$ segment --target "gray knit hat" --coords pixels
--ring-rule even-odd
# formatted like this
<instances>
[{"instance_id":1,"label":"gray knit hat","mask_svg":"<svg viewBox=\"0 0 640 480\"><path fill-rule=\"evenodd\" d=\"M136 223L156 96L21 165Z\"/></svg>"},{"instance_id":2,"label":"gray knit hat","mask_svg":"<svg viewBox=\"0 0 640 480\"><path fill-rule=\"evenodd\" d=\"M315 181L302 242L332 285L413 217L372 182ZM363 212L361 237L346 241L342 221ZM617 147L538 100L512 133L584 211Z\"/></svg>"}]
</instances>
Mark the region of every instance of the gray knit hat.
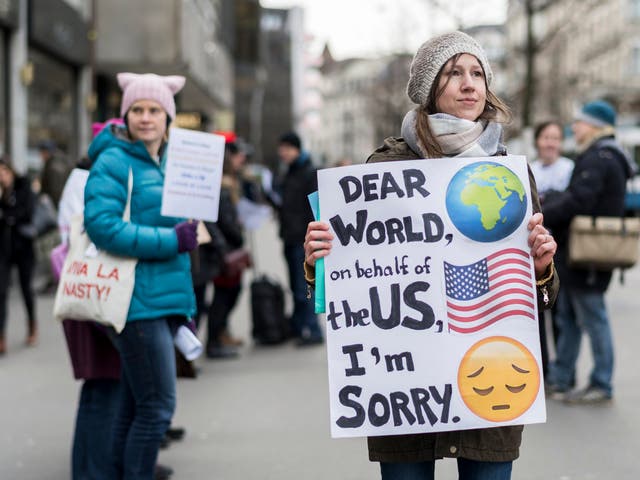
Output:
<instances>
[{"instance_id":1,"label":"gray knit hat","mask_svg":"<svg viewBox=\"0 0 640 480\"><path fill-rule=\"evenodd\" d=\"M460 31L456 31L435 37L423 43L416 53L411 64L409 81L407 87L407 94L414 103L424 106L428 101L430 92L437 74L450 58L457 54L467 53L476 56L484 71L488 86L491 82L493 75L487 56L483 49L474 38Z\"/></svg>"}]
</instances>

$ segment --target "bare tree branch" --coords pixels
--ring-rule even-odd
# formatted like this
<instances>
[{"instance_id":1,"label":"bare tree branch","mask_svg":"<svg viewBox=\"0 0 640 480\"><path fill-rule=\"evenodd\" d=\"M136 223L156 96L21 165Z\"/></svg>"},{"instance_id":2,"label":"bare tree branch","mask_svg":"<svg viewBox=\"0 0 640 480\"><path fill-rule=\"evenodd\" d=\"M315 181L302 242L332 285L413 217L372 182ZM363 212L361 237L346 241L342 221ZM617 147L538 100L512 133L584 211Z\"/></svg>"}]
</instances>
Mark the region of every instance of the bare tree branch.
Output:
<instances>
[{"instance_id":1,"label":"bare tree branch","mask_svg":"<svg viewBox=\"0 0 640 480\"><path fill-rule=\"evenodd\" d=\"M454 20L458 29L463 29L464 23L461 16L454 11L454 7L443 2L439 0L426 0L426 2L436 9L441 11L447 15Z\"/></svg>"},{"instance_id":2,"label":"bare tree branch","mask_svg":"<svg viewBox=\"0 0 640 480\"><path fill-rule=\"evenodd\" d=\"M568 33L576 29L579 25L573 20L577 17L579 18L584 17L583 13L584 13L600 3L599 0L574 0L569 2L568 14L564 19L560 21L557 28L548 32L546 36L538 40L536 47L537 51L545 50L543 49L555 39L558 34L563 33ZM547 3L551 4L552 0Z\"/></svg>"},{"instance_id":3,"label":"bare tree branch","mask_svg":"<svg viewBox=\"0 0 640 480\"><path fill-rule=\"evenodd\" d=\"M579 27L574 19L584 17L584 13L600 3L596 0L563 0L567 6L565 18L561 19L555 28L546 31L542 38L536 38L534 30L534 17L558 2L553 0L522 0L523 4L526 26L526 37L524 45L525 65L525 75L521 111L521 123L523 128L532 125L533 107L537 92L536 57L542 51L560 34L566 34Z\"/></svg>"}]
</instances>

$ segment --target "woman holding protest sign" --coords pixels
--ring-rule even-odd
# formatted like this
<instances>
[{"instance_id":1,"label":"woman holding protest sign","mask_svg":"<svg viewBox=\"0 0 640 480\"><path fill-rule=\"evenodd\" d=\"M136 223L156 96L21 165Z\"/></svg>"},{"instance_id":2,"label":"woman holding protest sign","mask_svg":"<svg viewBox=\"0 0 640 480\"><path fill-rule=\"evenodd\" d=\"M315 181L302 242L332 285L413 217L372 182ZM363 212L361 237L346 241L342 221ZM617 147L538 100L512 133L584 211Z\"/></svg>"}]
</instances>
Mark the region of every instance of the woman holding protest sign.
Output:
<instances>
[{"instance_id":1,"label":"woman holding protest sign","mask_svg":"<svg viewBox=\"0 0 640 480\"><path fill-rule=\"evenodd\" d=\"M122 368L122 389L120 405L115 421L113 439L113 470L104 478L119 479L152 479L159 446L169 426L176 404L176 372L173 337L178 327L195 314L195 307L188 252L196 248L196 224L181 219L161 216L161 209L168 126L177 113L173 97L184 85L185 77L120 73L117 80L123 91L121 112L125 125L109 125L92 142L88 153L93 163L85 191L84 226L96 247L115 255L136 258L135 282L124 329L118 335L112 329L111 336L121 356ZM130 222L123 221L123 215L130 204ZM115 298L106 301L123 301Z\"/></svg>"},{"instance_id":2,"label":"woman holding protest sign","mask_svg":"<svg viewBox=\"0 0 640 480\"><path fill-rule=\"evenodd\" d=\"M375 162L447 157L484 157L506 155L506 150L501 143L502 128L500 123L509 120L509 110L489 89L493 75L485 53L476 40L461 32L454 32L436 37L424 43L413 58L407 92L411 100L419 105L406 115L401 128L402 138L390 137L368 158L367 162ZM369 437L369 460L380 462L383 480L408 479L434 479L435 459L446 457L458 458L459 479L507 479L511 477L512 463L519 455L522 426L505 426L501 427L408 435ZM542 216L533 176L529 173L534 214L528 221L530 253L533 259L538 289L538 305L547 308L554 300L557 293L558 281L552 261L556 248L555 242L542 223ZM305 241L305 271L308 283L315 283L315 261L330 253L333 236L327 223L311 222L308 226Z\"/></svg>"}]
</instances>

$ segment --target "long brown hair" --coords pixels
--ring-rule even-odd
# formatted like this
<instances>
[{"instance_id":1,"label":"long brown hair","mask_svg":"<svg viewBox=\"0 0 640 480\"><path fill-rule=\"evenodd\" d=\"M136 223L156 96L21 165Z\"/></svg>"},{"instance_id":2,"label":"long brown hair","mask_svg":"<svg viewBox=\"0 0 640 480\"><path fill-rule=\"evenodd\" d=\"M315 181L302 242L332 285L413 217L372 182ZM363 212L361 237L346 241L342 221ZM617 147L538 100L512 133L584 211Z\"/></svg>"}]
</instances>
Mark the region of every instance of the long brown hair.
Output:
<instances>
[{"instance_id":1,"label":"long brown hair","mask_svg":"<svg viewBox=\"0 0 640 480\"><path fill-rule=\"evenodd\" d=\"M442 95L450 80L450 76L441 87L439 87L441 75L448 63L453 60L452 67L455 67L460 57L463 53L459 53L450 58L443 66L436 76L426 104L419 107L417 111L416 129L416 133L421 146L429 158L435 158L445 156L431 129L428 116L438 112L436 104L438 98ZM508 123L512 119L509 107L492 92L486 82L486 72L485 74L486 98L485 106L483 111L478 118L489 121L493 121L501 123Z\"/></svg>"}]
</instances>

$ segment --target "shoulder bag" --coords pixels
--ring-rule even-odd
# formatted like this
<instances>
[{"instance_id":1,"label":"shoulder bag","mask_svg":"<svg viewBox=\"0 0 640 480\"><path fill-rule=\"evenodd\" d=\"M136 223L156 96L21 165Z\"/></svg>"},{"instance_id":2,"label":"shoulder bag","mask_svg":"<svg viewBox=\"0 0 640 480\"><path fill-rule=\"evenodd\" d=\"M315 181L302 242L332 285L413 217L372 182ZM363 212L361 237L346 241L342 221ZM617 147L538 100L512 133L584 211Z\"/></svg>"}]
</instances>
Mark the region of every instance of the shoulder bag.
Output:
<instances>
[{"instance_id":1,"label":"shoulder bag","mask_svg":"<svg viewBox=\"0 0 640 480\"><path fill-rule=\"evenodd\" d=\"M214 285L225 287L234 287L240 284L243 271L252 266L252 260L249 251L243 248L238 248L224 254L223 261L222 272L213 278Z\"/></svg>"},{"instance_id":2,"label":"shoulder bag","mask_svg":"<svg viewBox=\"0 0 640 480\"><path fill-rule=\"evenodd\" d=\"M607 271L617 268L628 268L636 264L638 260L640 233L640 218L632 217L611 217L575 216L570 225L569 236L569 265L575 267L590 268Z\"/></svg>"},{"instance_id":3,"label":"shoulder bag","mask_svg":"<svg viewBox=\"0 0 640 480\"><path fill-rule=\"evenodd\" d=\"M92 242L84 229L82 216L76 216L72 219L69 240L69 250L65 260L57 290L54 306L54 317L59 320L69 319L93 321L112 327L119 333L123 330L126 322L135 281L135 271L138 259L113 255L103 250L98 250ZM129 222L133 179L131 168L129 172L127 201L123 217L124 222Z\"/></svg>"}]
</instances>

